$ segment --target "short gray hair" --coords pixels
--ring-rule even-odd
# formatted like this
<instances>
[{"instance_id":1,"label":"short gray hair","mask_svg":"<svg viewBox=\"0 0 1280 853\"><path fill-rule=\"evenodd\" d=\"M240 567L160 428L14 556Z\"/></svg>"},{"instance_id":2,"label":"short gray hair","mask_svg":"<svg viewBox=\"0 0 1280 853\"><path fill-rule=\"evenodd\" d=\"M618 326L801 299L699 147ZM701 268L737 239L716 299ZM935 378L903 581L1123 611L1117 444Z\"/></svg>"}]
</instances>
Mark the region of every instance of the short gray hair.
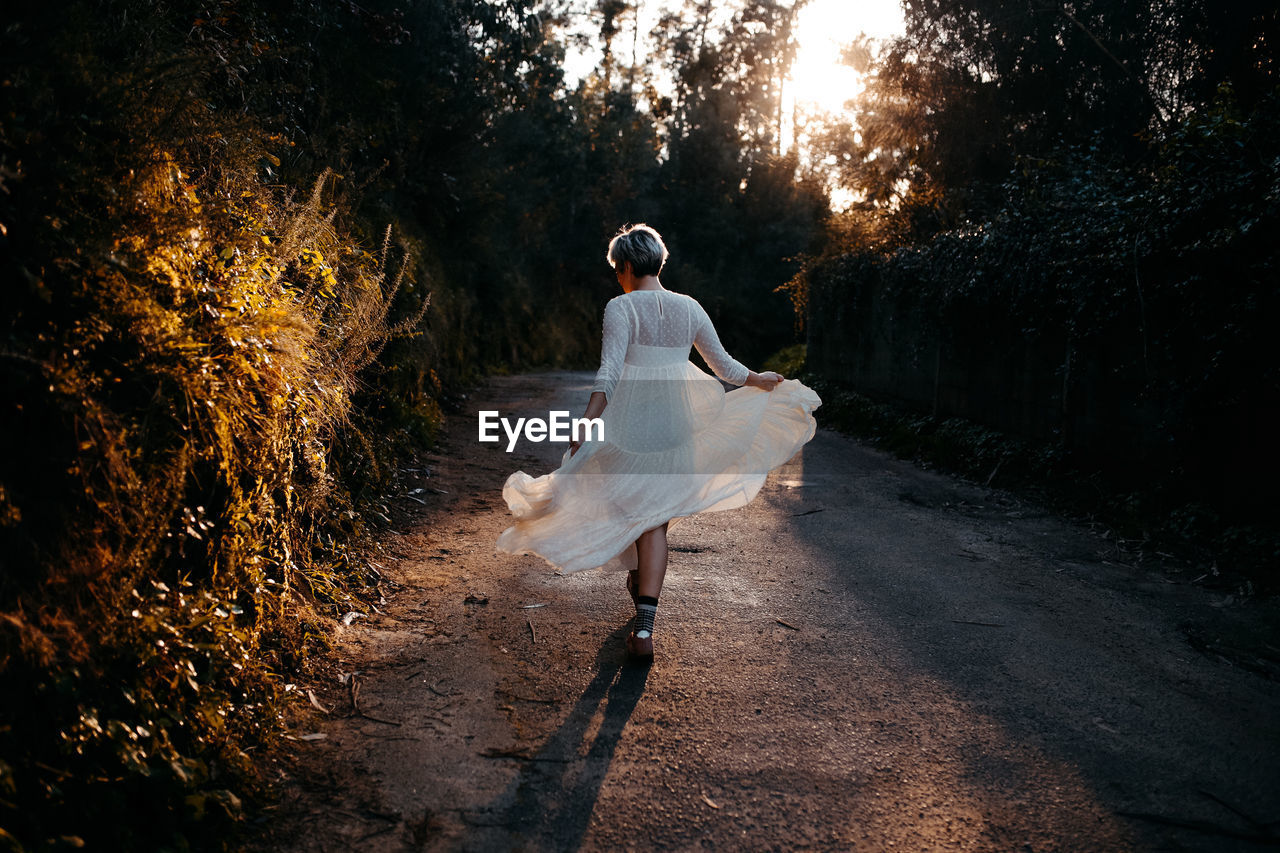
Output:
<instances>
[{"instance_id":1,"label":"short gray hair","mask_svg":"<svg viewBox=\"0 0 1280 853\"><path fill-rule=\"evenodd\" d=\"M655 229L642 223L625 226L610 241L607 254L607 261L618 271L624 263L630 263L633 275L637 276L658 275L668 257L668 251L661 237Z\"/></svg>"}]
</instances>

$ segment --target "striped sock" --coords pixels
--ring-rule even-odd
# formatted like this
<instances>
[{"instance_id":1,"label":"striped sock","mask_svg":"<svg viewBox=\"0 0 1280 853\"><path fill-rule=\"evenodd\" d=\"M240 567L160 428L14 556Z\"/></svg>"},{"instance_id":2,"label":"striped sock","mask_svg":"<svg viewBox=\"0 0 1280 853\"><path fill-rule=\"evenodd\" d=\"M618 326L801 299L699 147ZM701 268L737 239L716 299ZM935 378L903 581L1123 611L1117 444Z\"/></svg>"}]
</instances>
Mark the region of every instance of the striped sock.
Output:
<instances>
[{"instance_id":1,"label":"striped sock","mask_svg":"<svg viewBox=\"0 0 1280 853\"><path fill-rule=\"evenodd\" d=\"M650 596L638 596L636 600L635 634L638 639L643 639L652 635L656 618L658 599Z\"/></svg>"}]
</instances>

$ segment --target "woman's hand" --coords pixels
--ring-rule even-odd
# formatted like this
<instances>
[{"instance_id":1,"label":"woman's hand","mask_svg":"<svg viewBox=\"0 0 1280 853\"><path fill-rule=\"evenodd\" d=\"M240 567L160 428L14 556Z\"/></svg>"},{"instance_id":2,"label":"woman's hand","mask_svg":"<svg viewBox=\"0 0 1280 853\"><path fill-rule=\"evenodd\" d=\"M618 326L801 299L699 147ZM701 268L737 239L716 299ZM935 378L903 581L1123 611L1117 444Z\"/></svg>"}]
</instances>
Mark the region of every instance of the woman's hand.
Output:
<instances>
[{"instance_id":1,"label":"woman's hand","mask_svg":"<svg viewBox=\"0 0 1280 853\"><path fill-rule=\"evenodd\" d=\"M592 391L583 417L589 420L597 418L601 416L607 405L607 397L605 393L601 391ZM582 440L570 440L570 456L572 457L581 448Z\"/></svg>"},{"instance_id":2,"label":"woman's hand","mask_svg":"<svg viewBox=\"0 0 1280 853\"><path fill-rule=\"evenodd\" d=\"M772 371L767 371L763 373L751 372L745 384L749 386L757 387L767 391L771 391L780 383L785 379L782 375Z\"/></svg>"}]
</instances>

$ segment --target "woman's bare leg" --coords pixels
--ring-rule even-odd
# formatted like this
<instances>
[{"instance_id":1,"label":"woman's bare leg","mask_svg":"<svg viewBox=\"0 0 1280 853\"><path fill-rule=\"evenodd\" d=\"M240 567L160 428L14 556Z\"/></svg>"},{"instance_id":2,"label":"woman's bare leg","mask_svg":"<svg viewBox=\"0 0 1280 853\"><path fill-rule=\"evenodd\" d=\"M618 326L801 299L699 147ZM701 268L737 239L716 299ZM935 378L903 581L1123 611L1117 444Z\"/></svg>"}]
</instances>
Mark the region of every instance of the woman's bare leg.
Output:
<instances>
[{"instance_id":1,"label":"woman's bare leg","mask_svg":"<svg viewBox=\"0 0 1280 853\"><path fill-rule=\"evenodd\" d=\"M668 564L667 530L669 522L642 534L636 539L637 556L638 595L659 598Z\"/></svg>"}]
</instances>

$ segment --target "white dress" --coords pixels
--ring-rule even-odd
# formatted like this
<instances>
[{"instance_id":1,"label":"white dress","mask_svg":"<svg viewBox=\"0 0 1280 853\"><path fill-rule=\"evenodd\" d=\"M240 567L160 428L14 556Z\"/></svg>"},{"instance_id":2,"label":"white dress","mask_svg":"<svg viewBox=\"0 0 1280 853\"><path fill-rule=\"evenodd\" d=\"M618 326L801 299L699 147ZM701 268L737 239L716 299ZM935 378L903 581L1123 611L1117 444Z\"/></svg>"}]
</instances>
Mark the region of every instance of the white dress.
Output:
<instances>
[{"instance_id":1,"label":"white dress","mask_svg":"<svg viewBox=\"0 0 1280 853\"><path fill-rule=\"evenodd\" d=\"M642 532L695 513L739 508L754 499L771 470L789 460L815 433L814 411L821 399L801 382L786 379L769 392L749 386L729 391L688 360L693 345L716 374L731 385L743 385L751 371L726 353L704 308L692 297L665 290L636 290L610 300L604 312L601 364L592 390L606 393L603 440L585 442L573 457L566 452L560 468L537 479L519 470L507 479L502 494L516 520L498 539L498 548L511 554L536 554L566 573L599 567L617 571L636 567L634 542Z\"/></svg>"}]
</instances>

